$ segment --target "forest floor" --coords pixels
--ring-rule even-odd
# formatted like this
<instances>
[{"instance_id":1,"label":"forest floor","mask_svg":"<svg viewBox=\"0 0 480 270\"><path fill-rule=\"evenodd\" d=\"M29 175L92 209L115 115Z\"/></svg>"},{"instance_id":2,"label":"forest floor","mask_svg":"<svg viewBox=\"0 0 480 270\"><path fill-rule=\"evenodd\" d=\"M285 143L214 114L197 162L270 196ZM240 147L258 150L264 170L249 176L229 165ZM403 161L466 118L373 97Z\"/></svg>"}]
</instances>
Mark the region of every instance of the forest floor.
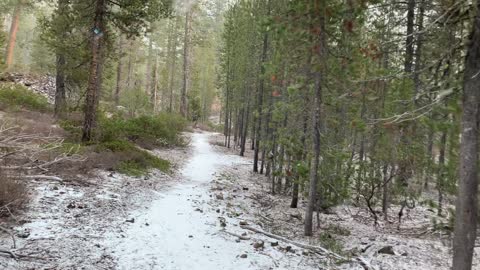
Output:
<instances>
[{"instance_id":1,"label":"forest floor","mask_svg":"<svg viewBox=\"0 0 480 270\"><path fill-rule=\"evenodd\" d=\"M100 170L91 172L80 181L51 181L41 180L29 182L32 199L28 207L4 225L15 233L15 248L10 236L4 233L0 234L0 249L7 249L22 257L16 260L4 253L0 258L0 269L193 269L365 269L358 261L344 262L332 259L332 255L320 254L309 249L298 247L297 243L326 247L346 257L361 258L375 269L447 269L451 257L448 237L430 232L432 213L428 208L419 206L409 211L401 230L397 230L395 224L382 223L374 229L370 216L364 209L345 206L336 207L331 215L320 214L320 227L313 238L302 237L304 208L289 209L289 196L271 196L267 178L251 173L251 157L241 157L219 145L222 139L220 135L197 131L185 135L191 138L190 147L155 150L155 154L172 162L175 168L170 175L155 170L145 177L135 178ZM251 231L248 226L285 237L295 242L284 241ZM480 266L480 250L476 248L475 266Z\"/></svg>"},{"instance_id":2,"label":"forest floor","mask_svg":"<svg viewBox=\"0 0 480 270\"><path fill-rule=\"evenodd\" d=\"M412 209L407 208L400 227L398 229L398 218L399 206L392 205L388 222L383 220L382 215L378 225L374 227L374 221L366 207L357 207L345 204L330 209L329 213L321 213L315 216L315 235L310 238L303 236L304 213L306 202L300 198L299 208L294 209L290 208L291 197L283 195L271 195L271 183L266 177L253 173L251 166L235 165L224 169L221 174L214 182L214 189L223 194L226 199L224 203L231 213L241 212L248 222L275 234L301 242L316 246L322 246L351 258L360 258L369 263L372 269L410 270L414 269L423 270L450 269L451 253L451 235L444 230L434 229L433 219L448 225L449 214L447 210L443 218L437 217L436 210L425 204L418 204ZM212 136L211 142L217 150L227 153L237 152L223 147L223 135ZM320 265L324 265L325 269L364 269L358 264L329 265L324 259ZM480 269L480 245L476 245L474 256L473 269ZM436 200L436 194L424 194L420 201ZM248 191L237 194L241 187L248 187ZM253 156L252 151L247 151L245 156ZM449 207L453 209L453 205L446 203L445 208ZM375 209L379 214L382 209ZM300 248L299 252L305 251Z\"/></svg>"}]
</instances>

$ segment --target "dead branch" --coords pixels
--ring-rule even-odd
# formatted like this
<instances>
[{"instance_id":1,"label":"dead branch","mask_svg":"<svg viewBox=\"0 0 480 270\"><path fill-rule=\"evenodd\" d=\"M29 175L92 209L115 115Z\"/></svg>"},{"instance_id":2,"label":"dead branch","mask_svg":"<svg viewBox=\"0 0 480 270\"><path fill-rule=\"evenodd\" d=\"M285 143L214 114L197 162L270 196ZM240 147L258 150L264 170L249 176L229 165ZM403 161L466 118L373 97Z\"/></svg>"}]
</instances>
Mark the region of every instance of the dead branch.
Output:
<instances>
[{"instance_id":1,"label":"dead branch","mask_svg":"<svg viewBox=\"0 0 480 270\"><path fill-rule=\"evenodd\" d=\"M19 256L13 252L14 251L0 249L0 255L8 255L12 258L16 260L18 260Z\"/></svg>"},{"instance_id":2,"label":"dead branch","mask_svg":"<svg viewBox=\"0 0 480 270\"><path fill-rule=\"evenodd\" d=\"M0 226L0 230L1 230L10 235L12 239L13 244L13 248L16 248L16 242L14 234L9 230L6 228L2 226Z\"/></svg>"},{"instance_id":3,"label":"dead branch","mask_svg":"<svg viewBox=\"0 0 480 270\"><path fill-rule=\"evenodd\" d=\"M311 251L320 255L327 256L331 257L337 260L344 262L352 262L359 263L365 270L374 269L374 267L368 264L365 260L361 258L349 259L345 257L319 246L314 246L301 243L294 241L278 235L272 234L250 226L241 226L241 228L262 234L269 237L280 241L285 242L298 247Z\"/></svg>"},{"instance_id":4,"label":"dead branch","mask_svg":"<svg viewBox=\"0 0 480 270\"><path fill-rule=\"evenodd\" d=\"M245 236L240 235L224 230L222 231L225 233L231 235L238 238L242 240L249 240L252 238Z\"/></svg>"},{"instance_id":5,"label":"dead branch","mask_svg":"<svg viewBox=\"0 0 480 270\"><path fill-rule=\"evenodd\" d=\"M55 176L41 175L21 175L19 176L11 176L12 178L21 179L31 179L46 180L50 180L54 181L63 182L63 179L59 177Z\"/></svg>"},{"instance_id":6,"label":"dead branch","mask_svg":"<svg viewBox=\"0 0 480 270\"><path fill-rule=\"evenodd\" d=\"M21 254L16 253L15 250L12 250L0 249L0 256L7 256L12 258L16 260L23 259L21 258L30 259L35 259L40 260L44 259L44 258L33 256Z\"/></svg>"}]
</instances>

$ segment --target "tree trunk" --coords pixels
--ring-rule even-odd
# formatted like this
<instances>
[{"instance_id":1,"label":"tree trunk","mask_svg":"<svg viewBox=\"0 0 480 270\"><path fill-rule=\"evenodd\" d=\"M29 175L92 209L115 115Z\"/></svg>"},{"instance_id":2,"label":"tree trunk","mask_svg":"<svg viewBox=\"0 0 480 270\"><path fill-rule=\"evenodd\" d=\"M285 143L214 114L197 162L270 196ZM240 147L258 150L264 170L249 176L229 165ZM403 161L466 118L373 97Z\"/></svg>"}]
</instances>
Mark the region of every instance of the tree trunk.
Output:
<instances>
[{"instance_id":1,"label":"tree trunk","mask_svg":"<svg viewBox=\"0 0 480 270\"><path fill-rule=\"evenodd\" d=\"M153 72L153 78L152 82L153 84L151 87L151 94L150 92L151 97L151 101L153 109L153 112L156 113L157 111L157 104L158 84L158 56L155 56Z\"/></svg>"},{"instance_id":2,"label":"tree trunk","mask_svg":"<svg viewBox=\"0 0 480 270\"><path fill-rule=\"evenodd\" d=\"M258 106L258 117L255 129L256 133L254 136L255 137L254 150L254 164L253 171L258 173L259 153L261 144L262 134L262 120L263 106L263 102L265 83L265 72L266 74L265 63L267 58L268 46L268 42L269 38L268 31L264 31L263 44L261 60L261 64L259 88L257 96ZM268 1L267 6L268 6L268 10L267 14L270 15L270 1Z\"/></svg>"},{"instance_id":3,"label":"tree trunk","mask_svg":"<svg viewBox=\"0 0 480 270\"><path fill-rule=\"evenodd\" d=\"M325 60L327 49L327 44L325 32L326 29L325 24L325 0L315 0L315 10L316 16L318 16L320 32L318 36L318 44L317 55L318 61L322 67L320 70L316 70L314 74L315 85L314 86L312 125L313 137L312 135L313 143L313 150L312 148L313 157L312 164L310 168L310 177L309 194L307 207L305 217L304 232L305 236L312 236L313 232L313 213L317 198L318 171L320 163L321 137L320 138L321 123L322 93L323 81L326 74L326 69Z\"/></svg>"},{"instance_id":4,"label":"tree trunk","mask_svg":"<svg viewBox=\"0 0 480 270\"><path fill-rule=\"evenodd\" d=\"M172 60L170 72L169 93L169 112L172 113L173 111L173 92L175 80L175 73L177 57L177 50L178 40L177 33L178 23L179 19L177 18L175 22L175 24L173 32L173 37L172 56L171 54Z\"/></svg>"},{"instance_id":5,"label":"tree trunk","mask_svg":"<svg viewBox=\"0 0 480 270\"><path fill-rule=\"evenodd\" d=\"M96 123L96 113L100 89L99 81L100 81L102 57L103 44L105 31L104 23L104 19L106 11L106 0L96 0L95 5L95 15L93 29L93 33L91 39L91 59L89 71L89 77L86 96L84 125L83 126L83 132L82 141L89 141L92 139L93 133L92 133Z\"/></svg>"},{"instance_id":6,"label":"tree trunk","mask_svg":"<svg viewBox=\"0 0 480 270\"><path fill-rule=\"evenodd\" d=\"M23 1L19 0L15 7L11 25L8 42L6 50L6 61L7 69L11 68L13 64L14 50L16 45L16 41L18 30L21 12L22 10Z\"/></svg>"},{"instance_id":7,"label":"tree trunk","mask_svg":"<svg viewBox=\"0 0 480 270\"><path fill-rule=\"evenodd\" d=\"M124 38L120 37L119 46L119 56L117 70L116 86L115 91L114 97L115 105L118 106L120 101L121 83L122 74L123 70L123 60L122 62L123 48L124 44L123 43L123 39Z\"/></svg>"},{"instance_id":8,"label":"tree trunk","mask_svg":"<svg viewBox=\"0 0 480 270\"><path fill-rule=\"evenodd\" d=\"M459 270L470 270L472 266L473 251L476 237L478 199L477 195L478 191L478 150L480 111L480 76L477 76L480 69L480 1L477 1L477 13L475 18L465 63L463 94L463 109L460 152L460 180L458 188L458 193L456 205L456 213L453 246L453 265L452 269Z\"/></svg>"},{"instance_id":9,"label":"tree trunk","mask_svg":"<svg viewBox=\"0 0 480 270\"><path fill-rule=\"evenodd\" d=\"M244 156L244 155L246 148L246 142L248 135L249 116L250 114L250 100L247 96L247 102L246 109L244 113L245 116L244 117L243 132L241 142L241 147L240 156Z\"/></svg>"},{"instance_id":10,"label":"tree trunk","mask_svg":"<svg viewBox=\"0 0 480 270\"><path fill-rule=\"evenodd\" d=\"M129 43L129 49L128 68L127 78L126 82L127 90L131 90L132 89L133 73L135 68L136 56L135 44L135 40L131 39Z\"/></svg>"},{"instance_id":11,"label":"tree trunk","mask_svg":"<svg viewBox=\"0 0 480 270\"><path fill-rule=\"evenodd\" d=\"M443 192L444 186L443 181L444 183L445 157L446 148L447 136L447 131L443 131L442 134L440 142L440 147L438 165L437 179L438 201L438 210L437 214L438 216L442 216L443 201Z\"/></svg>"},{"instance_id":12,"label":"tree trunk","mask_svg":"<svg viewBox=\"0 0 480 270\"><path fill-rule=\"evenodd\" d=\"M63 117L66 109L66 98L65 79L65 75L66 63L65 56L62 52L57 52L56 58L56 90L55 95L54 114L57 119Z\"/></svg>"},{"instance_id":13,"label":"tree trunk","mask_svg":"<svg viewBox=\"0 0 480 270\"><path fill-rule=\"evenodd\" d=\"M146 76L145 89L145 93L148 94L152 93L152 68L153 48L153 41L151 37L149 38L148 49L147 63L146 70Z\"/></svg>"},{"instance_id":14,"label":"tree trunk","mask_svg":"<svg viewBox=\"0 0 480 270\"><path fill-rule=\"evenodd\" d=\"M190 28L191 12L192 11L188 10L185 15L185 19L184 42L184 53L183 57L184 62L183 71L183 83L181 95L180 113L183 117L187 117L188 110L187 99L187 93L189 85L188 86L189 74L189 58Z\"/></svg>"}]
</instances>

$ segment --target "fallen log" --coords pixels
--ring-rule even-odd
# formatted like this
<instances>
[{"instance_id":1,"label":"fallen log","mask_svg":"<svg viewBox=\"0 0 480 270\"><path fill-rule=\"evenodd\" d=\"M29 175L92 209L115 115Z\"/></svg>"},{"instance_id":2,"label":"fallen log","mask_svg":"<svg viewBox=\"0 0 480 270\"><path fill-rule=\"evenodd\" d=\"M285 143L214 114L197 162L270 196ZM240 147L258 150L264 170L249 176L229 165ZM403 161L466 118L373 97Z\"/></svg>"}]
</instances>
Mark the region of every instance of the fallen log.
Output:
<instances>
[{"instance_id":1,"label":"fallen log","mask_svg":"<svg viewBox=\"0 0 480 270\"><path fill-rule=\"evenodd\" d=\"M12 176L13 178L24 179L31 179L46 180L50 180L54 181L63 182L63 179L59 177L55 176L39 175L20 175L18 176Z\"/></svg>"},{"instance_id":2,"label":"fallen log","mask_svg":"<svg viewBox=\"0 0 480 270\"><path fill-rule=\"evenodd\" d=\"M223 231L224 233L234 236L242 240L249 240L252 238L245 236L240 235L224 230Z\"/></svg>"},{"instance_id":3,"label":"fallen log","mask_svg":"<svg viewBox=\"0 0 480 270\"><path fill-rule=\"evenodd\" d=\"M241 226L241 228L255 232L266 236L298 247L304 249L311 251L320 255L327 256L331 257L337 260L347 263L347 262L356 263L360 264L365 270L371 270L369 269L375 270L375 268L368 263L365 259L361 258L356 258L352 259L345 257L326 249L322 247L305 244L291 240L281 236L266 232L262 230L246 225L245 226Z\"/></svg>"}]
</instances>

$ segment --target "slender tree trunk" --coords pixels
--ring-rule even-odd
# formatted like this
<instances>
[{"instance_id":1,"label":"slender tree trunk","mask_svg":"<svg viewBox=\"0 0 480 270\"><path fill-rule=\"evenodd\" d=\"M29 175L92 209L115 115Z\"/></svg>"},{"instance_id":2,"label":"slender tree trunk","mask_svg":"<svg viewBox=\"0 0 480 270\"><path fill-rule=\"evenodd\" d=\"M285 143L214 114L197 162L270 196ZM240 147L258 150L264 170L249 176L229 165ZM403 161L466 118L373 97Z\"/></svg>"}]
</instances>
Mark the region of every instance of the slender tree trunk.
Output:
<instances>
[{"instance_id":1,"label":"slender tree trunk","mask_svg":"<svg viewBox=\"0 0 480 270\"><path fill-rule=\"evenodd\" d=\"M66 62L64 54L61 52L57 52L56 58L56 90L55 95L54 114L57 119L63 117L66 109L66 95L65 80L65 76Z\"/></svg>"},{"instance_id":2,"label":"slender tree trunk","mask_svg":"<svg viewBox=\"0 0 480 270\"><path fill-rule=\"evenodd\" d=\"M178 42L177 33L178 23L178 19L176 19L176 20L173 32L173 37L172 56L171 54L172 60L170 72L169 93L169 112L172 113L173 111L173 92L175 80L175 75L177 56L177 48Z\"/></svg>"},{"instance_id":3,"label":"slender tree trunk","mask_svg":"<svg viewBox=\"0 0 480 270\"><path fill-rule=\"evenodd\" d=\"M57 119L63 117L66 111L66 88L65 84L66 78L65 79L66 60L65 55L63 50L57 48L56 55L56 90L55 94L54 115ZM62 14L67 11L68 0L58 0L58 8L56 11L57 14ZM63 32L58 34L58 38L63 39L65 38L65 34Z\"/></svg>"},{"instance_id":4,"label":"slender tree trunk","mask_svg":"<svg viewBox=\"0 0 480 270\"><path fill-rule=\"evenodd\" d=\"M460 179L456 207L456 213L453 246L453 265L452 269L459 270L470 270L472 266L473 251L476 237L478 199L477 195L478 191L478 150L480 111L480 76L477 76L480 69L480 1L477 1L476 15L471 36L465 63L463 95L463 111L460 152Z\"/></svg>"},{"instance_id":5,"label":"slender tree trunk","mask_svg":"<svg viewBox=\"0 0 480 270\"><path fill-rule=\"evenodd\" d=\"M129 46L130 49L128 61L128 71L127 78L126 82L127 90L131 90L132 86L133 77L133 73L136 59L136 52L134 49L135 42L132 38L129 43L130 43Z\"/></svg>"},{"instance_id":6,"label":"slender tree trunk","mask_svg":"<svg viewBox=\"0 0 480 270\"><path fill-rule=\"evenodd\" d=\"M152 82L153 84L151 88L151 101L153 108L153 112L156 113L158 109L157 106L158 85L158 56L155 56L153 74L153 80Z\"/></svg>"},{"instance_id":7,"label":"slender tree trunk","mask_svg":"<svg viewBox=\"0 0 480 270\"><path fill-rule=\"evenodd\" d=\"M408 0L407 5L407 21L405 50L404 69L405 74L411 76L413 68L414 50L414 30L415 8L416 3L415 0ZM410 178L409 171L408 158L404 157L399 163L399 180L400 184L404 187L408 185L408 179ZM410 128L409 125L404 123L400 129L401 144L405 150L409 144L409 135L407 134ZM405 111L409 109L407 105L403 106Z\"/></svg>"},{"instance_id":8,"label":"slender tree trunk","mask_svg":"<svg viewBox=\"0 0 480 270\"><path fill-rule=\"evenodd\" d=\"M91 58L87 91L86 95L85 112L82 141L91 141L93 134L93 129L96 123L96 111L99 97L98 96L100 88L99 82L101 81L100 75L101 75L102 52L105 32L104 19L106 11L106 0L95 0L95 15L93 29L93 33L91 39Z\"/></svg>"},{"instance_id":9,"label":"slender tree trunk","mask_svg":"<svg viewBox=\"0 0 480 270\"><path fill-rule=\"evenodd\" d=\"M120 95L122 83L121 78L122 80L123 64L122 57L124 49L124 44L123 37L120 37L119 46L119 56L117 70L116 86L115 91L114 97L115 105L118 106L119 106L120 100Z\"/></svg>"},{"instance_id":10,"label":"slender tree trunk","mask_svg":"<svg viewBox=\"0 0 480 270\"><path fill-rule=\"evenodd\" d=\"M226 80L225 99L226 104L225 109L225 118L224 127L225 145L226 148L228 144L227 140L229 136L229 116L228 118L230 107L229 108L230 96L230 88L229 90L230 82L230 53L227 53L227 73ZM228 48L226 52L229 52Z\"/></svg>"},{"instance_id":11,"label":"slender tree trunk","mask_svg":"<svg viewBox=\"0 0 480 270\"><path fill-rule=\"evenodd\" d=\"M269 38L268 31L265 31L263 38L263 46L262 51L261 62L260 79L258 92L257 96L258 106L258 117L255 130L256 130L255 138L254 151L254 158L253 171L258 172L259 153L261 145L262 136L263 102L265 83L265 72L266 74L265 63L267 58L268 46ZM270 15L270 0L267 3L268 10L267 14Z\"/></svg>"},{"instance_id":12,"label":"slender tree trunk","mask_svg":"<svg viewBox=\"0 0 480 270\"><path fill-rule=\"evenodd\" d=\"M298 161L303 160L303 162L306 158L306 151L307 153L306 145L306 141L308 129L308 114L306 109L306 105L304 110L303 117L303 132L301 137L302 151L299 152L297 159ZM296 208L298 207L298 203L300 186L300 175L297 168L295 168L296 181L294 182L293 189L292 199L290 207L292 208ZM308 95L307 93L304 98L305 104L309 104L308 99L307 101Z\"/></svg>"},{"instance_id":13,"label":"slender tree trunk","mask_svg":"<svg viewBox=\"0 0 480 270\"><path fill-rule=\"evenodd\" d=\"M148 94L152 93L151 85L152 79L152 68L153 48L153 41L151 37L149 38L148 49L148 53L146 71L146 76L145 89L145 93Z\"/></svg>"},{"instance_id":14,"label":"slender tree trunk","mask_svg":"<svg viewBox=\"0 0 480 270\"><path fill-rule=\"evenodd\" d=\"M183 71L183 85L181 95L180 113L183 117L187 117L188 110L187 105L187 93L189 85L189 57L190 35L190 26L191 14L191 10L188 10L185 15L185 19L184 42L184 53L183 58L184 62Z\"/></svg>"},{"instance_id":15,"label":"slender tree trunk","mask_svg":"<svg viewBox=\"0 0 480 270\"><path fill-rule=\"evenodd\" d=\"M18 0L18 2L15 7L11 25L10 30L8 42L7 44L5 61L7 66L7 69L11 69L12 65L13 65L14 51L16 45L16 41L19 25L20 17L22 9L23 2L22 0Z\"/></svg>"},{"instance_id":16,"label":"slender tree trunk","mask_svg":"<svg viewBox=\"0 0 480 270\"><path fill-rule=\"evenodd\" d=\"M438 201L438 210L437 215L442 217L443 199L443 195L444 183L443 185L445 174L444 176L445 164L445 155L446 151L447 135L447 131L443 131L442 134L440 142L440 147L438 165L437 179Z\"/></svg>"},{"instance_id":17,"label":"slender tree trunk","mask_svg":"<svg viewBox=\"0 0 480 270\"><path fill-rule=\"evenodd\" d=\"M245 115L244 118L245 118L243 126L243 132L241 142L241 147L240 156L244 156L244 155L246 148L246 142L248 135L249 116L250 114L250 100L247 96L247 103L246 108L244 114Z\"/></svg>"},{"instance_id":18,"label":"slender tree trunk","mask_svg":"<svg viewBox=\"0 0 480 270\"><path fill-rule=\"evenodd\" d=\"M321 139L320 133L321 129L321 117L323 80L326 75L326 69L325 60L327 49L327 44L325 30L326 30L325 23L325 12L326 6L325 0L314 0L315 5L314 5L316 16L318 16L320 31L319 30L317 56L319 62L322 66L322 70L314 72L314 80L315 80L313 101L312 130L313 150L312 148L313 157L312 164L310 168L310 177L309 194L307 207L305 217L304 232L305 236L312 236L313 232L313 213L317 200L317 188L319 175L318 172L320 163Z\"/></svg>"},{"instance_id":19,"label":"slender tree trunk","mask_svg":"<svg viewBox=\"0 0 480 270\"><path fill-rule=\"evenodd\" d=\"M231 107L229 114L228 119L229 117L228 126L229 124L228 133L228 139L227 148L230 148L231 146L231 142L232 126L232 113L233 109Z\"/></svg>"}]
</instances>

